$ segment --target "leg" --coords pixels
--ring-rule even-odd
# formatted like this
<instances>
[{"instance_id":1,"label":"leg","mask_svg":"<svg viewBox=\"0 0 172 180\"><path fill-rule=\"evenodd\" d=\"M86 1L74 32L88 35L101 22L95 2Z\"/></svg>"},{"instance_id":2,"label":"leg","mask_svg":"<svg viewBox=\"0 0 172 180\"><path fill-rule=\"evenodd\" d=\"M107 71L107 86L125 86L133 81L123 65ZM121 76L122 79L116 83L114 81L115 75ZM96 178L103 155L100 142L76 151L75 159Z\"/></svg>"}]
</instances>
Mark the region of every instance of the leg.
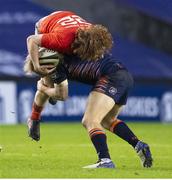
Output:
<instances>
[{"instance_id":1,"label":"leg","mask_svg":"<svg viewBox=\"0 0 172 180\"><path fill-rule=\"evenodd\" d=\"M32 108L31 119L34 120L40 120L40 116L43 109L49 97L44 93L38 90L37 91L35 95L33 104ZM45 85L51 87L53 86L53 83L49 77L47 76L48 77L44 77L43 80Z\"/></svg>"},{"instance_id":2,"label":"leg","mask_svg":"<svg viewBox=\"0 0 172 180\"><path fill-rule=\"evenodd\" d=\"M108 114L103 120L102 123L103 127L104 127L109 130L113 133L114 133L121 138L126 141L130 144L135 148L135 147L139 140L138 139L130 129L125 123L125 122L122 121L117 119L117 117L120 112L121 111L123 106L121 104L121 106L116 104Z\"/></svg>"},{"instance_id":3,"label":"leg","mask_svg":"<svg viewBox=\"0 0 172 180\"><path fill-rule=\"evenodd\" d=\"M101 124L102 124L102 125L105 129L110 130L110 128L114 121L117 121L117 117L121 111L123 107L123 105L121 105L115 104L113 108L111 110L104 118Z\"/></svg>"},{"instance_id":4,"label":"leg","mask_svg":"<svg viewBox=\"0 0 172 180\"><path fill-rule=\"evenodd\" d=\"M28 129L29 137L30 137L35 140L38 141L40 140L40 119L41 113L46 103L49 98L46 94L42 92L37 90L36 94L35 95L34 102L33 102L31 115L27 122L28 124L29 131ZM44 82L47 86L51 86L53 85L52 82L49 77L44 77Z\"/></svg>"},{"instance_id":5,"label":"leg","mask_svg":"<svg viewBox=\"0 0 172 180\"><path fill-rule=\"evenodd\" d=\"M83 125L87 130L91 139L92 142L97 152L100 162L96 164L84 167L87 168L98 168L103 167L110 168L114 168L114 165L110 159L110 155L109 154L107 145L105 132L103 131L103 127L101 126L101 122L103 119L112 108L114 105L115 104L113 99L106 95L98 92L92 91L89 96L87 104L85 113L82 121Z\"/></svg>"},{"instance_id":6,"label":"leg","mask_svg":"<svg viewBox=\"0 0 172 180\"><path fill-rule=\"evenodd\" d=\"M151 153L149 147L146 143L139 141L139 140L128 126L122 121L118 119L117 120L117 115L118 115L122 108L122 106L117 105L116 104L103 120L102 122L102 126L118 136L133 146L138 154L142 162L142 165L145 167L151 167L152 165L152 160Z\"/></svg>"}]
</instances>

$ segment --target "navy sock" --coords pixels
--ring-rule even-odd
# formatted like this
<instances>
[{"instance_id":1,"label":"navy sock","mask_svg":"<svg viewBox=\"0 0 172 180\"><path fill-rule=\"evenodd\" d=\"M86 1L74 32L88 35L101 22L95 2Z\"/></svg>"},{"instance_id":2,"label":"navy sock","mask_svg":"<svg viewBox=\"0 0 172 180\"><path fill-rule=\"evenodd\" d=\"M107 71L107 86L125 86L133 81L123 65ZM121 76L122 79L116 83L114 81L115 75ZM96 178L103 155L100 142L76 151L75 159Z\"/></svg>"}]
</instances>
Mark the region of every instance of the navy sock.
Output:
<instances>
[{"instance_id":1,"label":"navy sock","mask_svg":"<svg viewBox=\"0 0 172 180\"><path fill-rule=\"evenodd\" d=\"M104 132L100 129L97 128L93 129L89 132L89 134L91 138L91 140L97 152L99 160L100 159L105 158L109 158L110 160L110 157L108 149L106 140L106 136Z\"/></svg>"},{"instance_id":2,"label":"navy sock","mask_svg":"<svg viewBox=\"0 0 172 180\"><path fill-rule=\"evenodd\" d=\"M110 129L111 131L121 138L126 141L134 147L135 147L138 141L139 141L137 137L135 135L130 129L124 122L120 120L116 120L113 124L112 122L112 125Z\"/></svg>"}]
</instances>

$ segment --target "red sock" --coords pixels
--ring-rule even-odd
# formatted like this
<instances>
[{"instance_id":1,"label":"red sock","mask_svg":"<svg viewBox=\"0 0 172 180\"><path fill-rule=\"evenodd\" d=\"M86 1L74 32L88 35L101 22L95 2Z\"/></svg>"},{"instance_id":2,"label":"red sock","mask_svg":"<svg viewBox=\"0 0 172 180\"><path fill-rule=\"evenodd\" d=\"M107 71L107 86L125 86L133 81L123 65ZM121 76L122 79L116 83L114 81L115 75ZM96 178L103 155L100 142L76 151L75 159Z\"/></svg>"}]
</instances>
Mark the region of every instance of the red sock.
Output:
<instances>
[{"instance_id":1,"label":"red sock","mask_svg":"<svg viewBox=\"0 0 172 180\"><path fill-rule=\"evenodd\" d=\"M43 109L43 107L37 106L35 102L34 102L32 106L32 108L31 117L29 117L33 120L40 120L41 113Z\"/></svg>"}]
</instances>

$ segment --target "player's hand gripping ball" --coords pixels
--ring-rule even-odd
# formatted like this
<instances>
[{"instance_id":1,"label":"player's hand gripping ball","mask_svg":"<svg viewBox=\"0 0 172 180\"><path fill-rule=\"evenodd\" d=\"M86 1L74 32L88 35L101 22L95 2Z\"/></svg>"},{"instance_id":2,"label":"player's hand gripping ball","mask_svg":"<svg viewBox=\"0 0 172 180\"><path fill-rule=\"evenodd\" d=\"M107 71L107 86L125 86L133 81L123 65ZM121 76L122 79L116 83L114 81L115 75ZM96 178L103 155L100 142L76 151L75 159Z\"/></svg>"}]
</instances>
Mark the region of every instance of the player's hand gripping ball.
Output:
<instances>
[{"instance_id":1,"label":"player's hand gripping ball","mask_svg":"<svg viewBox=\"0 0 172 180\"><path fill-rule=\"evenodd\" d=\"M60 60L62 60L63 56L59 53L55 51L44 48L40 48L39 51L39 62L41 66L49 65L56 66L59 64Z\"/></svg>"}]
</instances>

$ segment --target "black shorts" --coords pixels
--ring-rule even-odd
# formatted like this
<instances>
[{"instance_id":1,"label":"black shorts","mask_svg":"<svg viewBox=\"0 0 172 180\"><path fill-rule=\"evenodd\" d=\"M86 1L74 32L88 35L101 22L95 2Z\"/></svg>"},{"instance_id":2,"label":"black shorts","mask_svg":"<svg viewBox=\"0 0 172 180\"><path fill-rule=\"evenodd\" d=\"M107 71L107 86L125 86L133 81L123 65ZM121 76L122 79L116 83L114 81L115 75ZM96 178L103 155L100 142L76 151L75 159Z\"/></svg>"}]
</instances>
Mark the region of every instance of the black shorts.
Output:
<instances>
[{"instance_id":1,"label":"black shorts","mask_svg":"<svg viewBox=\"0 0 172 180\"><path fill-rule=\"evenodd\" d=\"M133 79L130 73L126 70L120 70L116 72L105 76L102 76L97 82L94 86L92 90L93 91L101 92L101 93L105 94L110 97L114 100L116 104L123 105L125 105L127 100L130 89L133 87Z\"/></svg>"},{"instance_id":2,"label":"black shorts","mask_svg":"<svg viewBox=\"0 0 172 180\"><path fill-rule=\"evenodd\" d=\"M127 70L123 69L124 70L119 70L115 72L109 74L105 76L100 77L98 81L93 85L92 91L96 91L105 94L110 97L114 100L116 104L123 105L127 104L126 103L129 91L132 88L133 84L133 79L131 75ZM67 75L67 71L65 67L62 64L57 67L56 72L51 75L51 77L55 83L59 84L60 83L66 79L68 79ZM84 84L88 84L90 83L86 83Z\"/></svg>"}]
</instances>

